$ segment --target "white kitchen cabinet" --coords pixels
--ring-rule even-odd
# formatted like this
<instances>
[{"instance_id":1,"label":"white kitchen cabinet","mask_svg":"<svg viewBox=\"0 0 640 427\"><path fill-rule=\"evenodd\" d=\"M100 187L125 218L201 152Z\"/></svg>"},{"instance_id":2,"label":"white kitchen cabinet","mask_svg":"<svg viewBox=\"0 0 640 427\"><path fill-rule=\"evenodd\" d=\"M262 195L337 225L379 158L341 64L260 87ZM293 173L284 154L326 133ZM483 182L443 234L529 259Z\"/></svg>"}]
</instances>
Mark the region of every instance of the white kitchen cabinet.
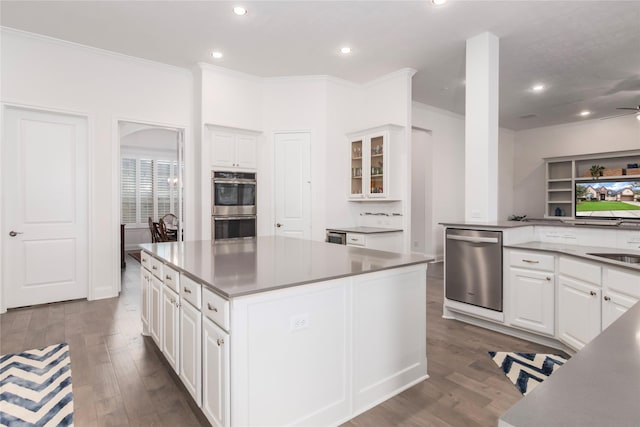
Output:
<instances>
[{"instance_id":1,"label":"white kitchen cabinet","mask_svg":"<svg viewBox=\"0 0 640 427\"><path fill-rule=\"evenodd\" d=\"M358 247L363 247L368 249L372 249L393 252L402 252L402 234L401 230L396 232L374 233L367 234L359 233L347 233L346 240L347 246Z\"/></svg>"},{"instance_id":2,"label":"white kitchen cabinet","mask_svg":"<svg viewBox=\"0 0 640 427\"><path fill-rule=\"evenodd\" d=\"M511 266L509 272L510 304L509 324L532 331L551 336L555 334L555 286L554 273L550 272L522 269Z\"/></svg>"},{"instance_id":3,"label":"white kitchen cabinet","mask_svg":"<svg viewBox=\"0 0 640 427\"><path fill-rule=\"evenodd\" d=\"M506 275L508 289L509 307L507 311L507 321L512 325L538 333L554 336L555 332L555 256L538 251L505 250L505 258L509 264L508 276Z\"/></svg>"},{"instance_id":4,"label":"white kitchen cabinet","mask_svg":"<svg viewBox=\"0 0 640 427\"><path fill-rule=\"evenodd\" d=\"M240 169L248 169L252 170L256 168L256 160L257 138L255 135L251 135L239 133L228 132L217 130L209 130L210 146L210 162L212 167L219 168L223 168L227 170Z\"/></svg>"},{"instance_id":5,"label":"white kitchen cabinet","mask_svg":"<svg viewBox=\"0 0 640 427\"><path fill-rule=\"evenodd\" d=\"M179 364L180 368L179 375L186 388L191 395L198 406L201 407L201 389L202 379L201 375L202 321L200 311L184 299L180 305L180 349Z\"/></svg>"},{"instance_id":6,"label":"white kitchen cabinet","mask_svg":"<svg viewBox=\"0 0 640 427\"><path fill-rule=\"evenodd\" d=\"M558 317L559 339L574 349L579 350L601 332L601 305L600 301L602 289L598 286L560 275L559 279L558 302Z\"/></svg>"},{"instance_id":7,"label":"white kitchen cabinet","mask_svg":"<svg viewBox=\"0 0 640 427\"><path fill-rule=\"evenodd\" d=\"M162 290L163 284L157 277L153 276L151 277L150 296L150 335L157 344L158 348L162 349Z\"/></svg>"},{"instance_id":8,"label":"white kitchen cabinet","mask_svg":"<svg viewBox=\"0 0 640 427\"><path fill-rule=\"evenodd\" d=\"M356 201L387 200L397 200L400 196L399 191L400 179L399 175L400 169L399 162L403 155L400 151L400 133L401 127L389 125L349 134L350 166L350 188L349 198Z\"/></svg>"},{"instance_id":9,"label":"white kitchen cabinet","mask_svg":"<svg viewBox=\"0 0 640 427\"><path fill-rule=\"evenodd\" d=\"M229 335L211 320L203 318L203 340L202 349L203 353L202 390L202 409L209 422L215 427L230 427L230 407L229 354Z\"/></svg>"},{"instance_id":10,"label":"white kitchen cabinet","mask_svg":"<svg viewBox=\"0 0 640 427\"><path fill-rule=\"evenodd\" d=\"M640 300L640 274L626 269L606 266L603 270L603 277L602 319L602 330L605 329L632 306Z\"/></svg>"},{"instance_id":11,"label":"white kitchen cabinet","mask_svg":"<svg viewBox=\"0 0 640 427\"><path fill-rule=\"evenodd\" d=\"M150 309L149 299L150 297L150 285L151 287L150 278L151 274L146 268L142 267L141 270L141 310L142 332L143 335L149 335Z\"/></svg>"},{"instance_id":12,"label":"white kitchen cabinet","mask_svg":"<svg viewBox=\"0 0 640 427\"><path fill-rule=\"evenodd\" d=\"M173 291L170 287L165 285L162 289L162 343L163 341L162 351L167 361L176 372L179 373L179 357L180 349L179 345L180 341L180 334L179 325L180 321L179 308L179 298L177 293Z\"/></svg>"}]
</instances>

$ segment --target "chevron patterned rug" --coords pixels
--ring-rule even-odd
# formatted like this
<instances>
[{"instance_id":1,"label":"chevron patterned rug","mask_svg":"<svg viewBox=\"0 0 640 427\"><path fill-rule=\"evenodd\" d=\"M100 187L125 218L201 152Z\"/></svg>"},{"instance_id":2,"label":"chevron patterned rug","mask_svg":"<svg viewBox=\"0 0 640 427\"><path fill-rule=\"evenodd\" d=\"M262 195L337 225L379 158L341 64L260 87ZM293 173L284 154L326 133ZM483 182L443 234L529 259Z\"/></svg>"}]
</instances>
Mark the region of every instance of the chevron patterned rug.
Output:
<instances>
[{"instance_id":1,"label":"chevron patterned rug","mask_svg":"<svg viewBox=\"0 0 640 427\"><path fill-rule=\"evenodd\" d=\"M552 354L520 353L504 352L488 352L492 359L502 370L509 379L523 395L527 395L567 361L564 357Z\"/></svg>"},{"instance_id":2,"label":"chevron patterned rug","mask_svg":"<svg viewBox=\"0 0 640 427\"><path fill-rule=\"evenodd\" d=\"M17 354L11 354L0 356L0 425L9 427L18 426L73 426L73 409L71 375L71 367L68 344L62 343L45 348L27 351Z\"/></svg>"}]
</instances>

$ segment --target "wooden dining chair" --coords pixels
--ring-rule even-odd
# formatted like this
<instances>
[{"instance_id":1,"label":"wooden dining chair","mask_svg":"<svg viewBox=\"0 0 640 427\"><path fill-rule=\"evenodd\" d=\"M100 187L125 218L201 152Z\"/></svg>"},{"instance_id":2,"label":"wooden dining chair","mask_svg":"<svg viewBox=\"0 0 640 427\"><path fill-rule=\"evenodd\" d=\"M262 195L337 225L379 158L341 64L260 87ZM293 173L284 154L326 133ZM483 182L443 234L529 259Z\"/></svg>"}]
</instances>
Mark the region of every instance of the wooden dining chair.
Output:
<instances>
[{"instance_id":1,"label":"wooden dining chair","mask_svg":"<svg viewBox=\"0 0 640 427\"><path fill-rule=\"evenodd\" d=\"M154 223L157 225L156 228L158 235L158 242L166 242L170 241L170 240L167 234L167 230L166 225L163 219L161 217L158 222L159 223Z\"/></svg>"},{"instance_id":2,"label":"wooden dining chair","mask_svg":"<svg viewBox=\"0 0 640 427\"><path fill-rule=\"evenodd\" d=\"M153 221L152 217L149 217L148 219L148 223L151 235L152 243L156 243L157 241L157 233L156 228Z\"/></svg>"}]
</instances>

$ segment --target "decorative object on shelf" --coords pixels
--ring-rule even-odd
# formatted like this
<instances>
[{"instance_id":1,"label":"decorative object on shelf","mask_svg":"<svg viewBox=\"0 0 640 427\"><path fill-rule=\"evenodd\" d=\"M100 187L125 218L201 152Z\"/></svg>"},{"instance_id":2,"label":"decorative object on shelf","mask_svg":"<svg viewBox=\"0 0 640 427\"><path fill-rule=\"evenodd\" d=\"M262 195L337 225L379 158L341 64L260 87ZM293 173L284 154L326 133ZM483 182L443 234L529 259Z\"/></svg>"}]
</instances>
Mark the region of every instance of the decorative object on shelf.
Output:
<instances>
[{"instance_id":1,"label":"decorative object on shelf","mask_svg":"<svg viewBox=\"0 0 640 427\"><path fill-rule=\"evenodd\" d=\"M618 169L604 169L602 175L605 176L621 176L625 175L626 170L621 168L616 168Z\"/></svg>"},{"instance_id":2,"label":"decorative object on shelf","mask_svg":"<svg viewBox=\"0 0 640 427\"><path fill-rule=\"evenodd\" d=\"M605 167L597 164L593 164L589 170L591 177L595 180L597 180L602 174L605 169Z\"/></svg>"},{"instance_id":3,"label":"decorative object on shelf","mask_svg":"<svg viewBox=\"0 0 640 427\"><path fill-rule=\"evenodd\" d=\"M514 215L510 215L508 218L509 221L527 221L527 215L520 215L512 214Z\"/></svg>"},{"instance_id":4,"label":"decorative object on shelf","mask_svg":"<svg viewBox=\"0 0 640 427\"><path fill-rule=\"evenodd\" d=\"M627 164L626 174L629 175L640 175L640 168L638 164L636 163L630 163L632 164Z\"/></svg>"},{"instance_id":5,"label":"decorative object on shelf","mask_svg":"<svg viewBox=\"0 0 640 427\"><path fill-rule=\"evenodd\" d=\"M555 214L555 216L562 216L562 212L561 208L557 207L556 207L554 212Z\"/></svg>"},{"instance_id":6,"label":"decorative object on shelf","mask_svg":"<svg viewBox=\"0 0 640 427\"><path fill-rule=\"evenodd\" d=\"M488 352L490 356L493 360L522 394L526 395L568 361L563 356L552 354L520 353L505 352Z\"/></svg>"}]
</instances>

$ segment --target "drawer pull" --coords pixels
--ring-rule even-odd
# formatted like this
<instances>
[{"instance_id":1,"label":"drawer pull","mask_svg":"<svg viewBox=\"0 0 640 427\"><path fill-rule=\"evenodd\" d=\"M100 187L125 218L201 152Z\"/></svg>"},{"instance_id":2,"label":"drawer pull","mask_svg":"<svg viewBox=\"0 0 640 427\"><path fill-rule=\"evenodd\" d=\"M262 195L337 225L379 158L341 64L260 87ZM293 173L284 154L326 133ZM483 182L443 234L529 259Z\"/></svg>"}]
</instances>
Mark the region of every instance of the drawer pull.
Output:
<instances>
[{"instance_id":1,"label":"drawer pull","mask_svg":"<svg viewBox=\"0 0 640 427\"><path fill-rule=\"evenodd\" d=\"M166 276L166 280L172 280L172 276L167 274Z\"/></svg>"},{"instance_id":2,"label":"drawer pull","mask_svg":"<svg viewBox=\"0 0 640 427\"><path fill-rule=\"evenodd\" d=\"M533 264L537 264L540 262L535 260L522 259L522 261L528 263Z\"/></svg>"},{"instance_id":3,"label":"drawer pull","mask_svg":"<svg viewBox=\"0 0 640 427\"><path fill-rule=\"evenodd\" d=\"M217 312L218 312L218 309L210 304L211 303L207 303L207 308L212 311Z\"/></svg>"},{"instance_id":4,"label":"drawer pull","mask_svg":"<svg viewBox=\"0 0 640 427\"><path fill-rule=\"evenodd\" d=\"M147 258L142 258L143 263L144 262L147 262Z\"/></svg>"},{"instance_id":5,"label":"drawer pull","mask_svg":"<svg viewBox=\"0 0 640 427\"><path fill-rule=\"evenodd\" d=\"M590 295L592 296L596 296L597 294L597 292L595 291L590 291Z\"/></svg>"},{"instance_id":6,"label":"drawer pull","mask_svg":"<svg viewBox=\"0 0 640 427\"><path fill-rule=\"evenodd\" d=\"M185 293L190 294L193 292L188 288L185 287L184 290Z\"/></svg>"},{"instance_id":7,"label":"drawer pull","mask_svg":"<svg viewBox=\"0 0 640 427\"><path fill-rule=\"evenodd\" d=\"M157 270L157 266L153 265L155 266L152 266L153 271L154 270Z\"/></svg>"},{"instance_id":8,"label":"drawer pull","mask_svg":"<svg viewBox=\"0 0 640 427\"><path fill-rule=\"evenodd\" d=\"M604 296L604 300L606 301L610 301L612 299L608 296Z\"/></svg>"},{"instance_id":9,"label":"drawer pull","mask_svg":"<svg viewBox=\"0 0 640 427\"><path fill-rule=\"evenodd\" d=\"M546 279L547 281L551 281L551 277L547 276Z\"/></svg>"},{"instance_id":10,"label":"drawer pull","mask_svg":"<svg viewBox=\"0 0 640 427\"><path fill-rule=\"evenodd\" d=\"M220 345L224 344L224 340L222 338L218 338L217 341L216 340L218 346L222 346Z\"/></svg>"}]
</instances>

